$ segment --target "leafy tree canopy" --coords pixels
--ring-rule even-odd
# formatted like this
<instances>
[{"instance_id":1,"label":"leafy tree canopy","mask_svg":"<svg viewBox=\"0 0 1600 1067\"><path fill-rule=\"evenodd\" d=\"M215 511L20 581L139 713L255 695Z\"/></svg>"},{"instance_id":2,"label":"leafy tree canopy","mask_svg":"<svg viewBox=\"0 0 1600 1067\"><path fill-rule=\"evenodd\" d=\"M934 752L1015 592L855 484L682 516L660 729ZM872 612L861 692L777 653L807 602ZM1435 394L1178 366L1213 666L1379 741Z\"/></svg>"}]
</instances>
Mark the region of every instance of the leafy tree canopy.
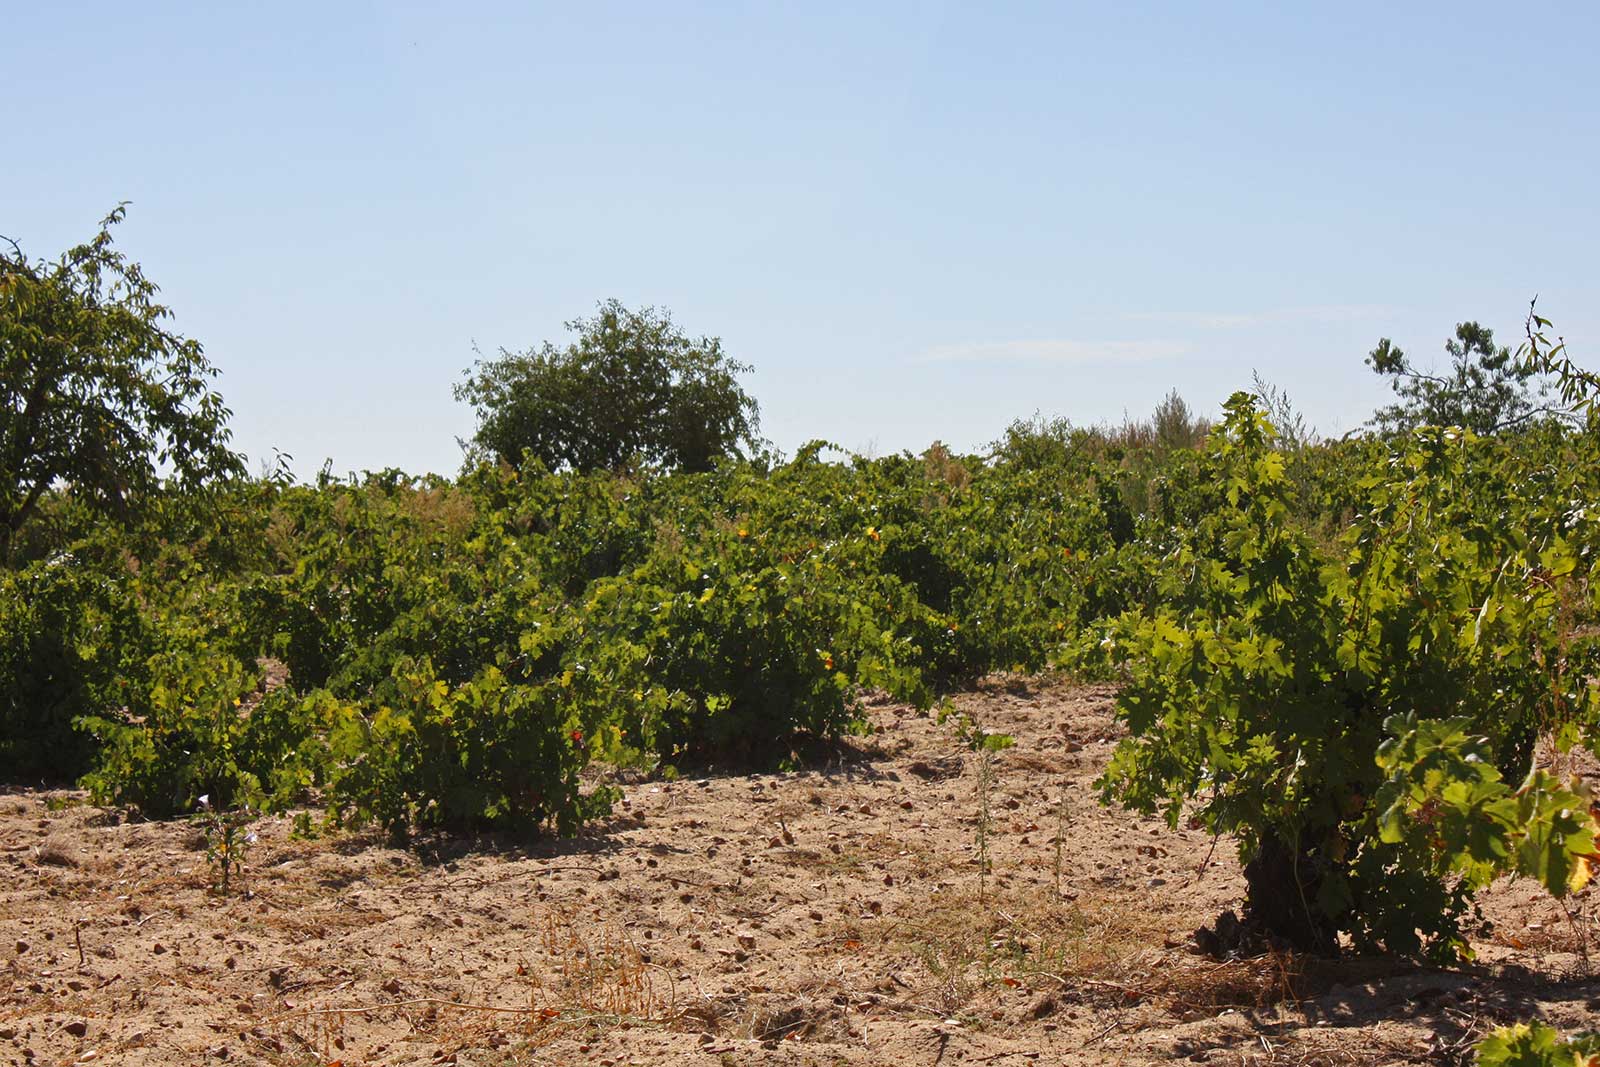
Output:
<instances>
[{"instance_id":1,"label":"leafy tree canopy","mask_svg":"<svg viewBox=\"0 0 1600 1067\"><path fill-rule=\"evenodd\" d=\"M47 491L65 482L78 497L99 508L123 515L157 488L164 473L186 483L242 472L242 457L228 449L227 410L209 382L216 374L198 343L165 327L172 312L156 301L157 287L113 247L111 228L125 217L123 204L101 222L97 235L51 262L29 260L14 241L0 251L0 555L30 517Z\"/></svg>"},{"instance_id":2,"label":"leafy tree canopy","mask_svg":"<svg viewBox=\"0 0 1600 1067\"><path fill-rule=\"evenodd\" d=\"M1529 361L1516 359L1509 348L1495 346L1493 332L1473 321L1457 324L1454 337L1444 343L1451 360L1449 368L1436 373L1419 370L1400 348L1384 337L1365 360L1378 374L1392 379L1391 386L1399 401L1378 411L1373 420L1384 432L1403 432L1425 425L1462 426L1483 436L1511 428L1552 410L1541 404L1542 395L1537 370Z\"/></svg>"},{"instance_id":3,"label":"leafy tree canopy","mask_svg":"<svg viewBox=\"0 0 1600 1067\"><path fill-rule=\"evenodd\" d=\"M515 466L527 451L552 470L570 468L582 471L621 468L635 461L690 471L707 470L717 458L757 446L758 406L738 385L736 378L752 368L726 357L719 338L690 339L672 321L669 312L646 308L633 312L614 299L601 303L594 317L566 323L577 339L563 349L549 342L521 353L502 351L498 359L478 361L455 388L455 397L475 407L479 424L473 442L483 453Z\"/></svg>"}]
</instances>

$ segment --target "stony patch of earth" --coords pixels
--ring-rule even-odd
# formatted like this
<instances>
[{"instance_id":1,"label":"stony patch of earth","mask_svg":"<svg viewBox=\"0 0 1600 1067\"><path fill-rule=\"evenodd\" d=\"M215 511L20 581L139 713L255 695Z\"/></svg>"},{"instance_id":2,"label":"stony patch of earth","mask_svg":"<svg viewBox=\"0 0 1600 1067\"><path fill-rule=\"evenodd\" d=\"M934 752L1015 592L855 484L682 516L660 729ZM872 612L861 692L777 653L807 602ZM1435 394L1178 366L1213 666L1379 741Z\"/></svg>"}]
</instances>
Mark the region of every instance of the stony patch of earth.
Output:
<instances>
[{"instance_id":1,"label":"stony patch of earth","mask_svg":"<svg viewBox=\"0 0 1600 1067\"><path fill-rule=\"evenodd\" d=\"M1217 963L1194 953L1192 932L1243 895L1231 845L1099 806L1090 787L1116 741L1109 688L1002 678L955 699L958 709L1018 742L995 757L986 820L978 764L948 724L900 705L873 707L874 735L828 764L797 772L632 783L613 819L575 840L522 846L504 839L428 840L401 851L372 836L296 841L288 818L261 819L240 886L217 894L202 837L190 823L128 823L68 792L6 792L0 808L0 1063L525 1064L1088 1064L1092 1063L1347 1064L1465 1062L1469 1043L1495 1023L1536 1015L1568 1028L1600 1019L1600 986L1583 953L1600 956L1600 912L1593 889L1562 907L1530 887L1510 883L1489 892L1478 964L1448 972L1359 960L1317 964L1282 958ZM979 824L992 872L980 879Z\"/></svg>"}]
</instances>

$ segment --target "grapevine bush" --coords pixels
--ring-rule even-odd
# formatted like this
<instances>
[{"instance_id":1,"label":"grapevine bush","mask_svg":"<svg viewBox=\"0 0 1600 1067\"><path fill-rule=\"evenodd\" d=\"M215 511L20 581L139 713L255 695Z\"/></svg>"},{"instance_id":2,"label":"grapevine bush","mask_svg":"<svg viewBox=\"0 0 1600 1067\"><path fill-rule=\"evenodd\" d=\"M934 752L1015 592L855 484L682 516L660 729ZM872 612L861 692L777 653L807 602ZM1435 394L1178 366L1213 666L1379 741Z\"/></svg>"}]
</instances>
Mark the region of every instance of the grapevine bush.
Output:
<instances>
[{"instance_id":1,"label":"grapevine bush","mask_svg":"<svg viewBox=\"0 0 1600 1067\"><path fill-rule=\"evenodd\" d=\"M1392 443L1377 469L1361 477L1361 510L1334 545L1322 545L1294 517L1298 509L1267 422L1242 393L1207 450L1186 521L1164 528L1150 565L1159 576L1157 606L1128 612L1110 626L1103 644L1129 679L1117 702L1130 731L1100 782L1105 797L1238 837L1248 885L1250 915L1263 930L1302 948L1332 951L1346 933L1361 947L1452 957L1465 949L1460 923L1474 891L1502 872L1529 874L1560 895L1584 885L1594 859L1596 826L1589 799L1530 766L1533 741L1552 730L1569 745L1590 731L1596 717L1593 649L1574 642L1571 613L1586 595L1577 564L1594 536L1589 518L1566 509L1583 496L1556 464L1523 469L1504 447L1460 431L1430 428Z\"/></svg>"},{"instance_id":2,"label":"grapevine bush","mask_svg":"<svg viewBox=\"0 0 1600 1067\"><path fill-rule=\"evenodd\" d=\"M1478 1067L1595 1067L1600 1064L1600 1034L1583 1034L1566 1037L1554 1028L1538 1022L1517 1024L1495 1030L1476 1045Z\"/></svg>"}]
</instances>

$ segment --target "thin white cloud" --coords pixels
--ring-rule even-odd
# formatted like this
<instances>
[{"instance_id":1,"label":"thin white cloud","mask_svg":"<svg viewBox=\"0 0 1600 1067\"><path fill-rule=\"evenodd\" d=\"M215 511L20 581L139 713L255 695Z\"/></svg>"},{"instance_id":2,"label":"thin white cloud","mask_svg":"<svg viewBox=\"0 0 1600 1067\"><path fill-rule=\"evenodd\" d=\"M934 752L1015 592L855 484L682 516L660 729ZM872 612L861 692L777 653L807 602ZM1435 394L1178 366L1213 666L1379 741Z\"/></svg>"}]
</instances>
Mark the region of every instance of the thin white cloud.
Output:
<instances>
[{"instance_id":1,"label":"thin white cloud","mask_svg":"<svg viewBox=\"0 0 1600 1067\"><path fill-rule=\"evenodd\" d=\"M1383 305L1314 305L1247 312L1160 312L1132 313L1127 317L1132 320L1182 324L1209 329L1236 329L1291 322L1305 322L1321 324L1334 324L1377 320L1394 317L1398 312L1395 308Z\"/></svg>"},{"instance_id":2,"label":"thin white cloud","mask_svg":"<svg viewBox=\"0 0 1600 1067\"><path fill-rule=\"evenodd\" d=\"M1025 362L1080 365L1141 363L1173 358L1187 352L1191 346L1180 342L1160 340L1089 341L1056 339L979 342L941 346L924 351L913 358L918 362Z\"/></svg>"}]
</instances>

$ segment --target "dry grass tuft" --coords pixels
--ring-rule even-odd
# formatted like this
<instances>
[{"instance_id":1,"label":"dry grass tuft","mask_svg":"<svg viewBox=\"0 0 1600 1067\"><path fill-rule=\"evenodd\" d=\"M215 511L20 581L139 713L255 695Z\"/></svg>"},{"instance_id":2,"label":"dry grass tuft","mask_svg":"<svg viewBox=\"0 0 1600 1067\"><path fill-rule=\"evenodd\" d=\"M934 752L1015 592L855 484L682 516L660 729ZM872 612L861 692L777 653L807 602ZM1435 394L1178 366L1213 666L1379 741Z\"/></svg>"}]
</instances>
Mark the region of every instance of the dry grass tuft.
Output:
<instances>
[{"instance_id":1,"label":"dry grass tuft","mask_svg":"<svg viewBox=\"0 0 1600 1067\"><path fill-rule=\"evenodd\" d=\"M603 1030L618 1026L677 1026L698 1021L714 1029L719 1018L706 1019L679 1004L678 991L670 973L654 965L620 925L602 923L586 933L571 915L552 912L539 930L535 955L542 958L520 965L518 975L526 979L525 998L518 1004L478 1003L433 996L403 996L397 985L395 999L359 1005L307 1005L268 1019L277 1040L284 1040L327 1062L340 1057L349 1020L362 1016L403 1018L411 1032L428 1034L446 1049L542 1047L575 1030Z\"/></svg>"},{"instance_id":2,"label":"dry grass tuft","mask_svg":"<svg viewBox=\"0 0 1600 1067\"><path fill-rule=\"evenodd\" d=\"M1275 1040L1263 1035L1257 1037L1258 1046L1234 1053L1231 1057L1217 1061L1235 1067L1395 1067L1408 1064L1471 1064L1470 1040L1446 1046L1436 1043L1424 1043L1402 1032L1387 1033L1380 1028L1352 1034L1328 1033L1309 1039L1299 1035Z\"/></svg>"},{"instance_id":3,"label":"dry grass tuft","mask_svg":"<svg viewBox=\"0 0 1600 1067\"><path fill-rule=\"evenodd\" d=\"M874 935L855 923L842 933L845 946L876 938L875 952L912 955L920 964L906 999L949 1016L968 1010L987 992L998 987L1039 989L1057 1000L1111 1008L1150 1004L1184 1019L1212 1016L1221 1008L1262 1009L1285 1001L1297 1004L1339 982L1368 977L1371 966L1360 961L1330 961L1278 951L1254 958L1217 961L1170 940L1163 919L1120 898L1062 900L1050 888L1027 888L989 899L982 908L972 893L940 892L915 916L898 916Z\"/></svg>"},{"instance_id":4,"label":"dry grass tuft","mask_svg":"<svg viewBox=\"0 0 1600 1067\"><path fill-rule=\"evenodd\" d=\"M1273 952L1261 957L1221 961L1182 952L1160 954L1153 965L1125 973L1116 984L1129 1000L1154 1002L1182 1018L1214 1015L1218 1009L1229 1007L1259 1009L1284 1001L1297 1002L1309 994L1310 988L1306 967L1308 959L1286 952Z\"/></svg>"},{"instance_id":5,"label":"dry grass tuft","mask_svg":"<svg viewBox=\"0 0 1600 1067\"><path fill-rule=\"evenodd\" d=\"M588 933L580 929L572 916L554 913L547 916L539 934L539 950L545 961L542 967L524 967L529 981L527 1036L548 1038L561 1029L575 1025L653 1024L674 1026L686 1016L671 971L653 964L623 927L605 923Z\"/></svg>"},{"instance_id":6,"label":"dry grass tuft","mask_svg":"<svg viewBox=\"0 0 1600 1067\"><path fill-rule=\"evenodd\" d=\"M853 927L845 933L845 946L870 937L882 943L875 947L885 954L908 955L919 961L907 998L945 1015L958 1014L988 988L1028 985L1070 992L1086 1000L1143 1000L1125 978L1159 970L1148 946L1162 943L1166 933L1146 911L1113 901L1065 901L1047 886L992 892L981 906L974 893L953 890L937 893L913 916L897 916L874 934Z\"/></svg>"}]
</instances>

